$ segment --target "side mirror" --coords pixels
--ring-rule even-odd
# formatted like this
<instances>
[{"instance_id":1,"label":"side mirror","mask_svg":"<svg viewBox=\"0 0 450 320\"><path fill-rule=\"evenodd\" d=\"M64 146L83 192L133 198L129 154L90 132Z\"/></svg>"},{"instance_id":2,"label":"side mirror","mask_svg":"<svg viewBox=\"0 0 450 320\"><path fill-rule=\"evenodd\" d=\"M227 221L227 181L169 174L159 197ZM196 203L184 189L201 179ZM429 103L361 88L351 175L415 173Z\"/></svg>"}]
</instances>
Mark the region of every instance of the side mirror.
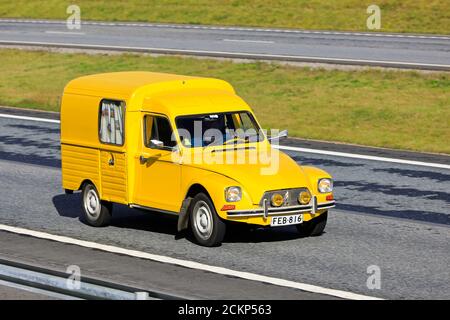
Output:
<instances>
[{"instance_id":1,"label":"side mirror","mask_svg":"<svg viewBox=\"0 0 450 320\"><path fill-rule=\"evenodd\" d=\"M165 146L163 141L153 139L151 140L150 141L150 147L154 149L158 149L171 151L174 152L180 152L180 149L178 145L173 146Z\"/></svg>"},{"instance_id":2,"label":"side mirror","mask_svg":"<svg viewBox=\"0 0 450 320\"><path fill-rule=\"evenodd\" d=\"M164 146L164 143L162 141L154 139L155 140L150 140L150 146L156 148L160 148Z\"/></svg>"},{"instance_id":3,"label":"side mirror","mask_svg":"<svg viewBox=\"0 0 450 320\"><path fill-rule=\"evenodd\" d=\"M268 139L269 141L274 140L278 140L283 138L287 138L288 136L288 130L282 130L277 136L269 137Z\"/></svg>"}]
</instances>

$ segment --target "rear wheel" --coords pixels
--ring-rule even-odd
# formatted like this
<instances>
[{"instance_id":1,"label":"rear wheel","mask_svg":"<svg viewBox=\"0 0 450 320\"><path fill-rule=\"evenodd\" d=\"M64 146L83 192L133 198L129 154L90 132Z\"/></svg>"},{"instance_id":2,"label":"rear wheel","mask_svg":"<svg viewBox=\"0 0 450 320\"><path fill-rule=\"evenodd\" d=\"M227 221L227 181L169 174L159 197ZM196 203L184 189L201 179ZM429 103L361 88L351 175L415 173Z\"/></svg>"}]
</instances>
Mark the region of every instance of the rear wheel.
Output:
<instances>
[{"instance_id":1,"label":"rear wheel","mask_svg":"<svg viewBox=\"0 0 450 320\"><path fill-rule=\"evenodd\" d=\"M312 236L320 236L323 232L326 226L327 222L327 220L328 212L324 212L319 216L308 221L304 222L301 224L296 225L297 229L300 234L301 235L305 237Z\"/></svg>"},{"instance_id":2,"label":"rear wheel","mask_svg":"<svg viewBox=\"0 0 450 320\"><path fill-rule=\"evenodd\" d=\"M83 206L84 219L89 225L97 227L101 227L109 225L111 219L112 205L110 202L102 201L95 186L91 183L86 183L83 188L82 193L82 208Z\"/></svg>"},{"instance_id":3,"label":"rear wheel","mask_svg":"<svg viewBox=\"0 0 450 320\"><path fill-rule=\"evenodd\" d=\"M218 216L212 203L208 196L203 193L199 193L194 198L191 203L189 210L190 222L192 233L199 244L205 246L210 247L220 245L224 238L226 230L226 225Z\"/></svg>"}]
</instances>

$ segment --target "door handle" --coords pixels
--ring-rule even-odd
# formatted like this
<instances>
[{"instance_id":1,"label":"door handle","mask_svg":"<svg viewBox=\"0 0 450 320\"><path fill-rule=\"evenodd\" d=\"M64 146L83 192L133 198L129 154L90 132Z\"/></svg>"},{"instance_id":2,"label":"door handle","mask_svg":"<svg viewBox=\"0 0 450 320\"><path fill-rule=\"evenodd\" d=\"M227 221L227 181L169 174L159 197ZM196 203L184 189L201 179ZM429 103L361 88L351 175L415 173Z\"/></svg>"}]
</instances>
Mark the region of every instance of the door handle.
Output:
<instances>
[{"instance_id":1,"label":"door handle","mask_svg":"<svg viewBox=\"0 0 450 320\"><path fill-rule=\"evenodd\" d=\"M147 162L150 158L148 157L144 157L142 154L139 158L141 164L143 164Z\"/></svg>"},{"instance_id":2,"label":"door handle","mask_svg":"<svg viewBox=\"0 0 450 320\"><path fill-rule=\"evenodd\" d=\"M147 157L143 155L140 156L139 159L142 165L143 164L147 162L151 159L153 158L157 158L161 157L162 154L160 153L152 155L151 156L147 156Z\"/></svg>"},{"instance_id":3,"label":"door handle","mask_svg":"<svg viewBox=\"0 0 450 320\"><path fill-rule=\"evenodd\" d=\"M109 166L113 166L114 164L114 158L113 154L110 154L110 159L109 157L108 164Z\"/></svg>"}]
</instances>

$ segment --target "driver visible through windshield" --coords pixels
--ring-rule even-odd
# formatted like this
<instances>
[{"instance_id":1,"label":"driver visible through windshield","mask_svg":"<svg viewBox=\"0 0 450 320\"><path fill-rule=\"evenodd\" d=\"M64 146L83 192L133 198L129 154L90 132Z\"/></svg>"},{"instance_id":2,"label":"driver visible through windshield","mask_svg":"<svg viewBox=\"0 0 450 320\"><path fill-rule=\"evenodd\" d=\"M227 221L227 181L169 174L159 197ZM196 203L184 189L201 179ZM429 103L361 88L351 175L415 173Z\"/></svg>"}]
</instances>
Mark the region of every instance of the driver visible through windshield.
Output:
<instances>
[{"instance_id":1,"label":"driver visible through windshield","mask_svg":"<svg viewBox=\"0 0 450 320\"><path fill-rule=\"evenodd\" d=\"M176 125L182 142L185 147L203 147L215 145L237 144L262 141L264 137L252 114L248 112L227 112L225 113L208 114L198 115L180 116L176 118Z\"/></svg>"}]
</instances>

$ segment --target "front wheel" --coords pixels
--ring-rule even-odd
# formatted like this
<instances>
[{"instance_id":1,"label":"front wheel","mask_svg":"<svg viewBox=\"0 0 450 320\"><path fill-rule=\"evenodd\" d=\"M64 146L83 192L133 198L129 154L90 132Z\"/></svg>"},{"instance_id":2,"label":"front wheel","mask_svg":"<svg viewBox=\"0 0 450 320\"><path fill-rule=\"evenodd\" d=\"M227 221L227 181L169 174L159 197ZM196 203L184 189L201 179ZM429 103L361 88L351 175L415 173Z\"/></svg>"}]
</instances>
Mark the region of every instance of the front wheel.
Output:
<instances>
[{"instance_id":1,"label":"front wheel","mask_svg":"<svg viewBox=\"0 0 450 320\"><path fill-rule=\"evenodd\" d=\"M326 226L327 222L327 220L328 212L324 212L319 216L318 217L308 221L304 222L301 224L296 225L297 229L301 236L307 237L310 236L318 236L322 234Z\"/></svg>"},{"instance_id":2,"label":"front wheel","mask_svg":"<svg viewBox=\"0 0 450 320\"><path fill-rule=\"evenodd\" d=\"M97 190L94 185L90 183L86 183L83 188L82 193L82 205L84 216L84 220L90 225L96 227L101 227L109 225L111 220L112 204L109 202L103 201L101 200Z\"/></svg>"},{"instance_id":3,"label":"front wheel","mask_svg":"<svg viewBox=\"0 0 450 320\"><path fill-rule=\"evenodd\" d=\"M218 216L212 203L208 196L203 193L199 193L194 198L191 203L189 211L191 229L195 238L199 244L208 247L217 246L221 244L224 238L226 230L226 225Z\"/></svg>"}]
</instances>

